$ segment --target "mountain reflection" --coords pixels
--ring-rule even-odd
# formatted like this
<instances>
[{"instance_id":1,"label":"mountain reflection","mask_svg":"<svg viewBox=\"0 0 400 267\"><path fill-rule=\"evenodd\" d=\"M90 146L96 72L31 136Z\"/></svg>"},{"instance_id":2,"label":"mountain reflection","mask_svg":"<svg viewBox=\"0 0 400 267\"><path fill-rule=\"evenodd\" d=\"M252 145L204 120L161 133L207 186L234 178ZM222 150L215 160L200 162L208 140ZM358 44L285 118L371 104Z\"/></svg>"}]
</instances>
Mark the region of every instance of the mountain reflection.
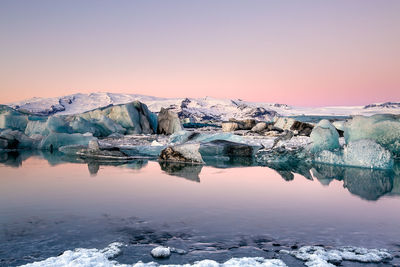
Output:
<instances>
[{"instance_id":1,"label":"mountain reflection","mask_svg":"<svg viewBox=\"0 0 400 267\"><path fill-rule=\"evenodd\" d=\"M343 187L347 189L350 193L368 201L376 201L383 196L400 196L400 162L396 163L393 170L375 170L363 168L335 166L322 164L316 164L303 161L298 161L289 159L284 161L269 161L263 166L274 170L286 181L293 181L296 173L297 174L309 180L317 180L323 185L328 187L333 180L343 181ZM59 164L70 163L87 164L90 176L96 176L102 166L119 166L139 170L148 164L148 159L143 159L124 161L116 161L85 159L78 157L67 156L61 153L56 153L33 151L27 151L25 152L16 152L0 153L0 164L13 167L21 167L24 161L31 157L39 157L45 159L50 165L54 166ZM251 167L258 165L251 159L247 158L211 158L206 160L206 165L177 162L159 162L161 170L167 174L172 176L184 178L190 181L200 182L200 174L204 166L210 166L216 168Z\"/></svg>"}]
</instances>

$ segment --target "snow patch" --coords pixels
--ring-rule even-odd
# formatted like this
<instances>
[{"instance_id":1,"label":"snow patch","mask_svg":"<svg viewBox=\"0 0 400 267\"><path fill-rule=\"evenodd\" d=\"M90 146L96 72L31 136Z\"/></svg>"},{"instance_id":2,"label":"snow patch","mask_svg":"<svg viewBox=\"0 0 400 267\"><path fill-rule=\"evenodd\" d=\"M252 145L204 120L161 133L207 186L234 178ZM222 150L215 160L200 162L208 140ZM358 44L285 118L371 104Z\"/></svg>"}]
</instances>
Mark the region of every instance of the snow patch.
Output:
<instances>
[{"instance_id":1,"label":"snow patch","mask_svg":"<svg viewBox=\"0 0 400 267\"><path fill-rule=\"evenodd\" d=\"M101 250L97 249L88 249L80 248L72 251L70 250L66 251L61 255L57 257L52 257L45 260L28 264L21 266L28 267L64 267L66 266L73 267L151 267L165 266L166 267L225 267L244 266L267 267L287 267L287 265L282 261L278 259L265 259L260 257L248 258L250 257L237 258L233 258L223 263L219 263L213 260L209 260L207 259L190 264L177 265L173 264L169 265L161 265L154 262L144 263L140 261L133 264L120 264L111 258L116 257L121 252L120 248L124 245L120 243L113 243ZM162 253L171 252L169 248L162 247L158 247L152 250L156 255L166 255Z\"/></svg>"},{"instance_id":2,"label":"snow patch","mask_svg":"<svg viewBox=\"0 0 400 267\"><path fill-rule=\"evenodd\" d=\"M355 247L344 247L336 249L328 249L318 246L305 246L295 251L282 250L279 252L289 254L303 261L305 261L305 265L311 267L333 267L337 265L343 261L353 261L365 263L378 263L387 261L392 259L392 255L388 251L384 249L371 249Z\"/></svg>"}]
</instances>

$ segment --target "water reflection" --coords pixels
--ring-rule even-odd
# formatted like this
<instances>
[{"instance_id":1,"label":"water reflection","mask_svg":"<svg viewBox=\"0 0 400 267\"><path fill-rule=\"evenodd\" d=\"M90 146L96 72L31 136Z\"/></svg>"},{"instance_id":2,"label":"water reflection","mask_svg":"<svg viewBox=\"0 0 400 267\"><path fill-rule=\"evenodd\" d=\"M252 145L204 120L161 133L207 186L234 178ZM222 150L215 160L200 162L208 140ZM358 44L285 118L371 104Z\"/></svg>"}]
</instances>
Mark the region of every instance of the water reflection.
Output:
<instances>
[{"instance_id":1,"label":"water reflection","mask_svg":"<svg viewBox=\"0 0 400 267\"><path fill-rule=\"evenodd\" d=\"M293 181L296 173L297 174L309 180L317 180L323 185L328 187L333 180L343 181L343 187L347 189L351 194L358 196L365 200L376 201L383 196L400 196L400 162L395 163L394 170L376 170L361 168L333 166L289 159L282 161L269 161L264 166L274 170L286 181ZM127 168L139 170L148 164L148 160L144 159L127 161L105 161L89 159L84 159L77 157L67 156L61 153L54 153L35 151L27 151L25 152L16 152L0 153L0 163L7 166L16 167L22 166L24 161L33 156L44 158L52 166L65 163L72 163L87 164L89 172L91 176L96 176L102 166L120 166ZM190 181L196 182L200 182L200 174L204 165L175 162L159 162L160 169L169 175L184 178ZM229 158L205 159L207 166L218 168L247 167L257 165L252 158Z\"/></svg>"},{"instance_id":2,"label":"water reflection","mask_svg":"<svg viewBox=\"0 0 400 267\"><path fill-rule=\"evenodd\" d=\"M200 164L185 163L179 162L159 162L161 169L162 170L168 174L172 176L182 177L183 178L196 182L200 182L200 180L199 175L204 165Z\"/></svg>"}]
</instances>

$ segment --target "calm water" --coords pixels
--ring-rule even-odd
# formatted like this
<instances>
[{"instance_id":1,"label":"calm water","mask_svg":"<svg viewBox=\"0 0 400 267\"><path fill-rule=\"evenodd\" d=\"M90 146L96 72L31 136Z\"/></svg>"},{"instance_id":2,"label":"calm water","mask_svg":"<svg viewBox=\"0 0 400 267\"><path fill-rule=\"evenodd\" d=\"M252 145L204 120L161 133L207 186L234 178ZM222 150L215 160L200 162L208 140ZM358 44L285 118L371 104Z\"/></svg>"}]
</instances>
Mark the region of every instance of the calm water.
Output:
<instances>
[{"instance_id":1,"label":"calm water","mask_svg":"<svg viewBox=\"0 0 400 267\"><path fill-rule=\"evenodd\" d=\"M185 255L174 254L166 263L192 262L204 258L224 260L234 256L254 256L273 257L277 249L303 245L320 244L331 246L351 245L372 248L387 248L394 252L400 249L400 175L395 172L376 171L354 168L342 168L319 165L307 167L311 174L308 178L292 172L299 168L278 167L272 168L255 166L228 168L208 166L178 164L141 160L118 165L98 162L85 162L75 159L46 154L1 154L0 163L0 264L6 266L27 263L58 255L66 250L79 247L92 248L102 248L114 241L122 241L128 245L116 260L122 263L132 263L139 260L152 261L149 251L157 244L173 246L188 251Z\"/></svg>"}]
</instances>

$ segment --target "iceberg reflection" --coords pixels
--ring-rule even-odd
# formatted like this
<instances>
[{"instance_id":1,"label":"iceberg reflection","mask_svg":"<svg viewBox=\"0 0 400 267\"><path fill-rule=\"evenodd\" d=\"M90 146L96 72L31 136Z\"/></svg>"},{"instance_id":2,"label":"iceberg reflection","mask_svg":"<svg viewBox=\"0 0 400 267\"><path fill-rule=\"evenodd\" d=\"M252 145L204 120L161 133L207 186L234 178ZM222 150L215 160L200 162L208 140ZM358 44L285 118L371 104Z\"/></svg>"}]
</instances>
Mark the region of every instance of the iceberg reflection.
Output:
<instances>
[{"instance_id":1,"label":"iceberg reflection","mask_svg":"<svg viewBox=\"0 0 400 267\"><path fill-rule=\"evenodd\" d=\"M400 162L396 162L393 170L381 170L330 165L308 162L294 159L289 156L284 159L267 161L263 166L274 170L286 181L291 181L295 179L295 174L299 175L309 180L317 180L323 185L328 187L333 180L343 181L343 187L352 194L369 201L376 201L383 196L400 196ZM0 164L4 166L21 167L24 161L31 157L39 157L44 159L52 166L67 163L87 164L90 176L96 176L100 170L102 166L118 166L131 169L139 170L148 164L148 159L122 160L106 160L86 159L75 156L69 156L62 153L23 151L21 152L14 152L0 153ZM181 177L194 182L200 182L200 174L204 166L222 169L226 168L259 166L252 158L234 157L227 157L215 158L211 159L205 158L206 165L178 162L159 162L160 169L167 174L172 176Z\"/></svg>"}]
</instances>

